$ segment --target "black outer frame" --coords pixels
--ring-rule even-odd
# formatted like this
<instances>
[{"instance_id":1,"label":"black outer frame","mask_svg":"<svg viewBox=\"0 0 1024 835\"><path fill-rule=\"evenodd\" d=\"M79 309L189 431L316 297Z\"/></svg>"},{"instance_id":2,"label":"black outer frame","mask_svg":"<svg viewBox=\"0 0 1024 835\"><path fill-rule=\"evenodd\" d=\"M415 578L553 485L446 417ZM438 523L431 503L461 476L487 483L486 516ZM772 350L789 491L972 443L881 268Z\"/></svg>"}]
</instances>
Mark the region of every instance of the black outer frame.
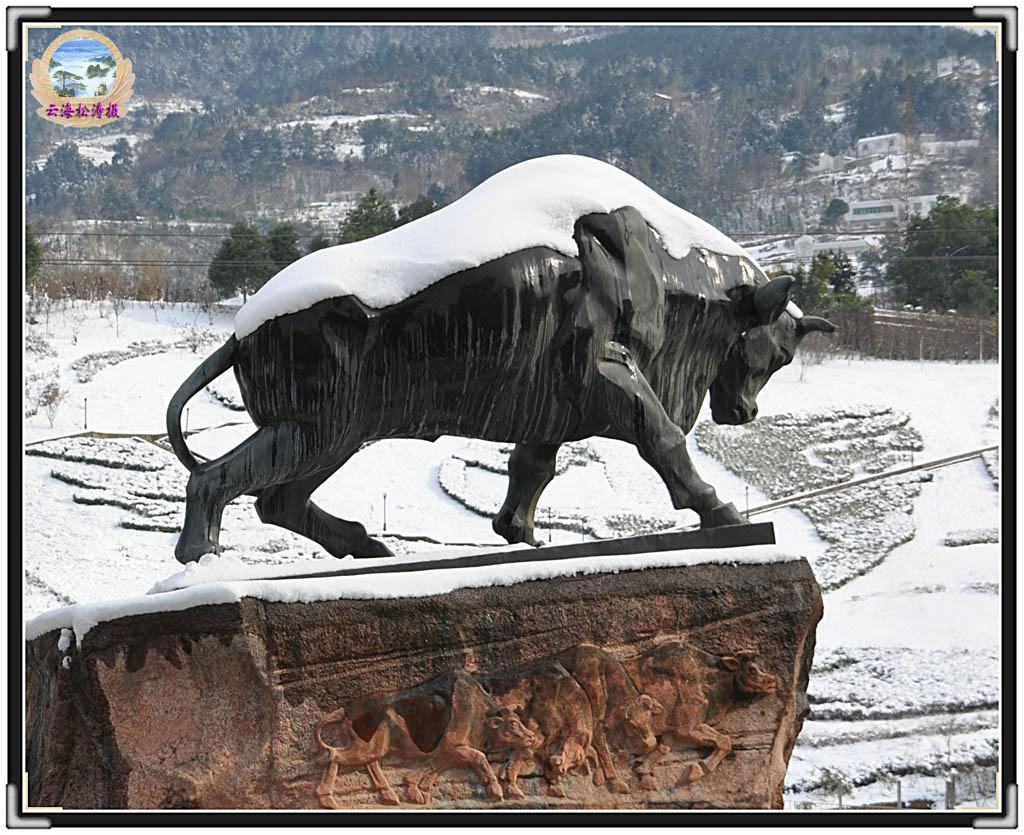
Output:
<instances>
[{"instance_id":1,"label":"black outer frame","mask_svg":"<svg viewBox=\"0 0 1024 835\"><path fill-rule=\"evenodd\" d=\"M21 189L8 188L8 422L8 551L19 559L8 561L8 738L22 740L19 745L8 744L7 828L50 826L353 826L575 826L892 826L961 826L1016 827L1016 808L1009 808L1007 787L1016 784L1016 666L1015 567L1016 447L1014 434L1004 430L1015 426L1016 310L1016 38L1016 9L985 8L978 17L966 6L959 8L743 8L740 24L832 23L905 24L1003 22L1003 42L999 45L1001 68L1002 280L1001 328L1003 373L1001 470L1003 521L1001 769L1003 812L876 812L872 811L810 812L782 811L551 811L524 813L507 811L259 812L237 811L126 812L22 811L24 737L22 724L24 672L21 515L23 431L21 409L23 340L22 299L24 209ZM553 8L403 8L400 20L385 7L275 9L252 7L244 11L245 24L304 23L398 24L403 23L560 23L568 20L596 24L719 23L731 13L716 8ZM24 163L21 152L25 126L25 66L22 56L22 23L34 20L49 23L116 25L127 21L240 25L238 9L192 8L52 8L44 19L18 13L45 10L8 8L8 30L15 26L14 50L8 49L8 183L24 182Z\"/></svg>"}]
</instances>

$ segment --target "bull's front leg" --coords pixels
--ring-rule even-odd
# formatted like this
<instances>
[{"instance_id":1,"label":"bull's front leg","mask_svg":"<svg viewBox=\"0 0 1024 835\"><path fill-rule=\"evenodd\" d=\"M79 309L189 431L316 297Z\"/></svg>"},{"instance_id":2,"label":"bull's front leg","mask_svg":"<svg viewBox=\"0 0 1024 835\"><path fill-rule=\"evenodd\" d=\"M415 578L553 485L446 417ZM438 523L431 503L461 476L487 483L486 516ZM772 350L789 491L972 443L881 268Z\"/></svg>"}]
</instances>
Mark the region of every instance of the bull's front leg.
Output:
<instances>
[{"instance_id":1,"label":"bull's front leg","mask_svg":"<svg viewBox=\"0 0 1024 835\"><path fill-rule=\"evenodd\" d=\"M492 523L492 529L511 544L522 542L535 546L542 544L535 539L534 526L534 516L541 493L554 477L556 456L559 444L518 443L515 447L508 462L509 482L507 495L502 507Z\"/></svg>"},{"instance_id":2,"label":"bull's front leg","mask_svg":"<svg viewBox=\"0 0 1024 835\"><path fill-rule=\"evenodd\" d=\"M641 787L646 790L654 791L660 789L660 783L653 773L654 766L671 750L671 742L672 736L671 732L666 732L659 740L658 745L651 751L643 757L636 767L636 771L640 778Z\"/></svg>"},{"instance_id":3,"label":"bull's front leg","mask_svg":"<svg viewBox=\"0 0 1024 835\"><path fill-rule=\"evenodd\" d=\"M607 781L609 791L615 793L628 793L628 787L618 774L606 738L604 720L595 721L592 744L599 766L595 770L593 779L594 785L601 786Z\"/></svg>"},{"instance_id":4,"label":"bull's front leg","mask_svg":"<svg viewBox=\"0 0 1024 835\"><path fill-rule=\"evenodd\" d=\"M616 342L608 342L598 360L596 380L598 400L606 418L615 429L636 446L640 454L655 470L666 484L674 507L678 509L693 509L700 517L702 527L742 524L747 521L733 505L721 502L714 488L700 478L687 451L685 433L671 420L657 396L635 362L628 349Z\"/></svg>"},{"instance_id":5,"label":"bull's front leg","mask_svg":"<svg viewBox=\"0 0 1024 835\"><path fill-rule=\"evenodd\" d=\"M497 777L492 770L485 754L465 743L442 743L444 747L444 755L448 762L447 767L462 765L472 768L478 775L482 783L487 787L487 791L490 797L495 800L504 800L504 794Z\"/></svg>"},{"instance_id":6,"label":"bull's front leg","mask_svg":"<svg viewBox=\"0 0 1024 835\"><path fill-rule=\"evenodd\" d=\"M537 747L517 749L506 765L506 775L507 791L509 796L521 799L525 798L525 794L519 786L517 781L520 774L527 772L532 766Z\"/></svg>"},{"instance_id":7,"label":"bull's front leg","mask_svg":"<svg viewBox=\"0 0 1024 835\"><path fill-rule=\"evenodd\" d=\"M685 739L701 747L710 747L714 749L710 755L684 767L681 778L681 783L685 785L693 783L714 771L720 763L732 750L732 745L729 737L702 723L697 725L688 735Z\"/></svg>"}]
</instances>

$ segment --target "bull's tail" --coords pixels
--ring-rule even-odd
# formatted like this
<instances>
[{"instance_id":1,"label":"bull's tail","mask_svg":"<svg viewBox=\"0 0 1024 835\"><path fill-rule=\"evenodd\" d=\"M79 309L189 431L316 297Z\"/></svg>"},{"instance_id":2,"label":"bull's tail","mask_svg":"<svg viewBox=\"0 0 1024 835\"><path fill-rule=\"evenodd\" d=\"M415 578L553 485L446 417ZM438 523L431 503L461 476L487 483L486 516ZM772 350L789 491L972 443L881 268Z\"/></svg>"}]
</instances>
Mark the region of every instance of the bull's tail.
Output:
<instances>
[{"instance_id":1,"label":"bull's tail","mask_svg":"<svg viewBox=\"0 0 1024 835\"><path fill-rule=\"evenodd\" d=\"M340 722L344 720L346 715L343 707L339 707L334 711L326 715L319 721L315 727L315 736L317 744L320 750L320 755L315 759L319 762L326 763L332 761L332 752L341 751L349 746L345 745L341 748L337 748L328 744L323 740L322 733L323 729L328 725ZM345 740L346 743L351 744L351 740L350 735L345 735L350 737Z\"/></svg>"},{"instance_id":2,"label":"bull's tail","mask_svg":"<svg viewBox=\"0 0 1024 835\"><path fill-rule=\"evenodd\" d=\"M232 335L226 342L205 360L185 381L174 394L168 406L167 415L168 438L174 452L185 467L190 471L198 467L198 462L189 450L181 428L181 414L188 401L204 387L234 364L237 345L236 337Z\"/></svg>"}]
</instances>

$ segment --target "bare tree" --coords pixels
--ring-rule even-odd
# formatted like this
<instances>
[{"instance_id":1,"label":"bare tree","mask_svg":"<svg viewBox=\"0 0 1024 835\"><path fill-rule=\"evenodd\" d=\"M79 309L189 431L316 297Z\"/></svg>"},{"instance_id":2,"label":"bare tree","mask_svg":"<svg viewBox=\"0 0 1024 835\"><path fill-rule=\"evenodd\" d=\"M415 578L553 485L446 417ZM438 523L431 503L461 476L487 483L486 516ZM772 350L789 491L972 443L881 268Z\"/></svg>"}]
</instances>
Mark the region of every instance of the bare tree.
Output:
<instances>
[{"instance_id":1,"label":"bare tree","mask_svg":"<svg viewBox=\"0 0 1024 835\"><path fill-rule=\"evenodd\" d=\"M115 320L115 333L119 338L119 318L121 313L126 307L128 303L126 296L126 289L120 281L115 280L109 294L108 298Z\"/></svg>"},{"instance_id":2,"label":"bare tree","mask_svg":"<svg viewBox=\"0 0 1024 835\"><path fill-rule=\"evenodd\" d=\"M40 408L42 408L48 419L50 427L52 428L58 411L61 404L67 395L67 392L61 389L58 381L54 381L47 384L40 393L38 403Z\"/></svg>"},{"instance_id":3,"label":"bare tree","mask_svg":"<svg viewBox=\"0 0 1024 835\"><path fill-rule=\"evenodd\" d=\"M78 337L86 319L85 313L77 309L68 316L68 324L72 337L72 343L77 345Z\"/></svg>"},{"instance_id":4,"label":"bare tree","mask_svg":"<svg viewBox=\"0 0 1024 835\"><path fill-rule=\"evenodd\" d=\"M839 768L824 767L819 770L819 777L820 783L819 792L826 796L836 796L838 803L838 808L843 809L843 797L851 794L854 787L851 779Z\"/></svg>"},{"instance_id":5,"label":"bare tree","mask_svg":"<svg viewBox=\"0 0 1024 835\"><path fill-rule=\"evenodd\" d=\"M820 365L832 352L832 344L827 336L820 332L811 332L804 337L796 353L800 363L800 382L806 382L806 370L812 366Z\"/></svg>"}]
</instances>

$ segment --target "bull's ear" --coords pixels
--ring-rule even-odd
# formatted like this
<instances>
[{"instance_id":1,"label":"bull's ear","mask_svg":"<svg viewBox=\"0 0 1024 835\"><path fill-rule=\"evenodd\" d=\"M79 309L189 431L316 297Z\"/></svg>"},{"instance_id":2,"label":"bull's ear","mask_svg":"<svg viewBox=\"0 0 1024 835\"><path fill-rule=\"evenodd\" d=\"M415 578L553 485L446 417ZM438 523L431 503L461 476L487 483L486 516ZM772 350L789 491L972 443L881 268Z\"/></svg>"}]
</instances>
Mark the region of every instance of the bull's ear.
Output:
<instances>
[{"instance_id":1,"label":"bull's ear","mask_svg":"<svg viewBox=\"0 0 1024 835\"><path fill-rule=\"evenodd\" d=\"M757 289L754 298L754 304L759 325L765 325L775 321L785 309L789 302L789 294L792 286L795 282L794 277L786 275L775 278Z\"/></svg>"},{"instance_id":2,"label":"bull's ear","mask_svg":"<svg viewBox=\"0 0 1024 835\"><path fill-rule=\"evenodd\" d=\"M740 665L737 659L732 656L722 656L721 661L722 667L729 671L733 671L738 670Z\"/></svg>"},{"instance_id":3,"label":"bull's ear","mask_svg":"<svg viewBox=\"0 0 1024 835\"><path fill-rule=\"evenodd\" d=\"M742 330L772 323L779 317L789 302L789 292L795 280L792 276L780 276L771 280L767 284L754 288L749 285L741 285L731 291L736 305L736 318Z\"/></svg>"},{"instance_id":4,"label":"bull's ear","mask_svg":"<svg viewBox=\"0 0 1024 835\"><path fill-rule=\"evenodd\" d=\"M837 326L830 322L822 318L813 316L804 316L797 321L797 333L799 337L803 337L808 333L815 331L819 331L827 333L831 333L837 330Z\"/></svg>"},{"instance_id":5,"label":"bull's ear","mask_svg":"<svg viewBox=\"0 0 1024 835\"><path fill-rule=\"evenodd\" d=\"M650 711L654 715L660 715L664 709L660 702L659 702L647 694L643 694L640 698L640 702L642 706Z\"/></svg>"}]
</instances>

